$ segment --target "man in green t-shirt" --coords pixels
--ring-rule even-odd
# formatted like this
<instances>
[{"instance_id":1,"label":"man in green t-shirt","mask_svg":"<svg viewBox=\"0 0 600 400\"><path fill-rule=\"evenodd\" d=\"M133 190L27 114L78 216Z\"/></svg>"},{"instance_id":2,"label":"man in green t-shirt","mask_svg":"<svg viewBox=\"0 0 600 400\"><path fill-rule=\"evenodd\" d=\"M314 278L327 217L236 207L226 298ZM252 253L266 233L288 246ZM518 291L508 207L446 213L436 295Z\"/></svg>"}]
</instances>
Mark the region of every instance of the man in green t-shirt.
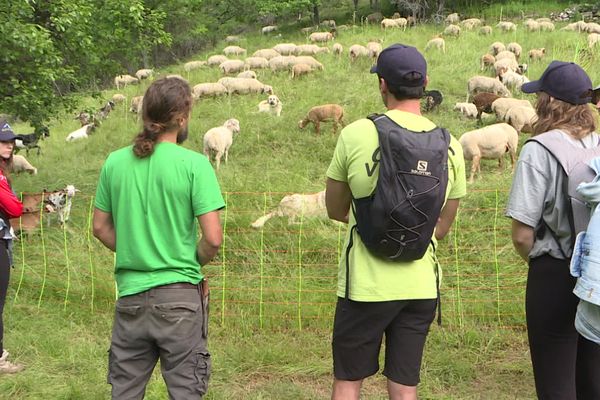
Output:
<instances>
[{"instance_id":1,"label":"man in green t-shirt","mask_svg":"<svg viewBox=\"0 0 600 400\"><path fill-rule=\"evenodd\" d=\"M224 203L213 169L205 156L179 146L187 137L187 128L193 101L189 85L179 78L164 78L154 82L145 93L142 106L143 131L135 137L134 144L111 153L102 168L97 189L93 225L94 235L109 249L116 252L115 275L118 292L109 358L108 381L112 386L112 399L141 399L156 363L160 358L162 374L171 399L198 399L206 393L210 371L210 355L206 348L208 319L207 310L208 290L201 268L215 256L223 239L219 213ZM203 237L198 241L198 223Z\"/></svg>"},{"instance_id":2,"label":"man in green t-shirt","mask_svg":"<svg viewBox=\"0 0 600 400\"><path fill-rule=\"evenodd\" d=\"M338 273L338 299L334 323L332 344L334 369L333 400L358 400L363 379L379 371L378 357L384 333L386 342L385 366L383 373L388 379L388 392L390 399L416 400L424 344L431 323L435 315L438 289L436 282L437 264L432 244L422 258L409 262L396 262L376 257L364 246L358 233L349 229L346 238L346 249L352 234L353 244L348 255L349 260L350 292L346 294L346 251L342 252ZM377 129L369 119L361 119L347 126L340 134L332 160L327 172L326 205L330 218L355 225L354 214L349 212L352 199L369 196L375 188L379 172L379 147ZM380 93L387 110L386 115L400 126L412 132L425 132L433 130L437 125L420 114L420 101L427 83L427 64L422 55L413 47L396 44L383 50L371 72L377 73ZM466 194L465 167L461 145L451 136L448 158L448 183L445 203L435 229L433 243L446 235L456 215L460 198Z\"/></svg>"}]
</instances>

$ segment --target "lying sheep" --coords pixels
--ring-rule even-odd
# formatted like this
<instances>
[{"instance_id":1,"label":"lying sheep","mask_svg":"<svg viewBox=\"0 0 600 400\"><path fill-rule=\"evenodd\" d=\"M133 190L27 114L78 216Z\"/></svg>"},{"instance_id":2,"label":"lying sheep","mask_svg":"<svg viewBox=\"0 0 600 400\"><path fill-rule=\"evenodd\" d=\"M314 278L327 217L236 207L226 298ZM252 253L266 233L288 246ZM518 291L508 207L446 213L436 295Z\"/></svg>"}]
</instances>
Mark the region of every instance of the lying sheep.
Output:
<instances>
[{"instance_id":1,"label":"lying sheep","mask_svg":"<svg viewBox=\"0 0 600 400\"><path fill-rule=\"evenodd\" d=\"M509 21L500 21L496 26L496 27L505 32L514 31L516 31L517 27L515 24Z\"/></svg>"},{"instance_id":2,"label":"lying sheep","mask_svg":"<svg viewBox=\"0 0 600 400\"><path fill-rule=\"evenodd\" d=\"M451 13L453 14L449 14L445 19L445 22L449 24L455 24L459 23L460 19L458 13Z\"/></svg>"},{"instance_id":3,"label":"lying sheep","mask_svg":"<svg viewBox=\"0 0 600 400\"><path fill-rule=\"evenodd\" d=\"M456 25L450 24L444 29L443 34L449 36L454 36L458 37L460 35L461 29L460 27Z\"/></svg>"},{"instance_id":4,"label":"lying sheep","mask_svg":"<svg viewBox=\"0 0 600 400\"><path fill-rule=\"evenodd\" d=\"M501 76L502 81L504 85L508 88L520 90L521 86L525 83L529 82L529 79L525 76L513 71L505 71Z\"/></svg>"},{"instance_id":5,"label":"lying sheep","mask_svg":"<svg viewBox=\"0 0 600 400\"><path fill-rule=\"evenodd\" d=\"M382 50L382 45L378 42L374 42L372 41L367 43L366 47L368 51L368 56L374 59L377 59Z\"/></svg>"},{"instance_id":6,"label":"lying sheep","mask_svg":"<svg viewBox=\"0 0 600 400\"><path fill-rule=\"evenodd\" d=\"M288 217L288 224L296 223L297 218L312 217L316 217L327 218L327 212L325 204L325 191L312 194L293 194L285 196L279 203L275 210L259 218L250 225L254 228L261 228L270 219L277 216L284 217Z\"/></svg>"},{"instance_id":7,"label":"lying sheep","mask_svg":"<svg viewBox=\"0 0 600 400\"><path fill-rule=\"evenodd\" d=\"M247 70L242 72L241 72L236 76L239 78L244 78L257 79L257 73L251 70Z\"/></svg>"},{"instance_id":8,"label":"lying sheep","mask_svg":"<svg viewBox=\"0 0 600 400\"><path fill-rule=\"evenodd\" d=\"M481 57L480 66L481 66L480 70L483 71L486 69L493 68L496 60L494 56L488 53L486 53Z\"/></svg>"},{"instance_id":9,"label":"lying sheep","mask_svg":"<svg viewBox=\"0 0 600 400\"><path fill-rule=\"evenodd\" d=\"M304 63L301 63L293 65L292 69L292 73L291 75L292 79L299 77L299 76L307 74L311 72L312 70L311 66L307 64Z\"/></svg>"},{"instance_id":10,"label":"lying sheep","mask_svg":"<svg viewBox=\"0 0 600 400\"><path fill-rule=\"evenodd\" d=\"M481 118L483 113L493 113L492 106L493 102L500 97L496 94L487 92L483 92L475 95L472 103L475 107L476 111L476 119L481 123Z\"/></svg>"},{"instance_id":11,"label":"lying sheep","mask_svg":"<svg viewBox=\"0 0 600 400\"><path fill-rule=\"evenodd\" d=\"M528 107L534 109L529 100L525 100L510 98L499 98L492 103L492 110L496 115L497 121L506 121L505 117L507 113L510 108L515 107L521 106Z\"/></svg>"},{"instance_id":12,"label":"lying sheep","mask_svg":"<svg viewBox=\"0 0 600 400\"><path fill-rule=\"evenodd\" d=\"M459 139L459 141L463 149L463 153L465 160L472 160L471 173L468 182L472 184L476 173L481 173L480 164L480 159L498 159L501 167L504 154L508 152L511 159L511 164L514 170L518 140L518 133L513 127L505 123L498 123L464 133Z\"/></svg>"},{"instance_id":13,"label":"lying sheep","mask_svg":"<svg viewBox=\"0 0 600 400\"><path fill-rule=\"evenodd\" d=\"M131 75L125 75L119 75L114 78L114 83L117 89L119 89L128 85L129 84L139 84L139 80Z\"/></svg>"},{"instance_id":14,"label":"lying sheep","mask_svg":"<svg viewBox=\"0 0 600 400\"><path fill-rule=\"evenodd\" d=\"M501 52L506 50L506 49L505 45L501 42L495 42L490 45L490 47L489 52L494 56L498 55Z\"/></svg>"},{"instance_id":15,"label":"lying sheep","mask_svg":"<svg viewBox=\"0 0 600 400\"><path fill-rule=\"evenodd\" d=\"M314 32L309 35L309 40L312 42L327 42L331 40L333 40L334 36L333 32Z\"/></svg>"},{"instance_id":16,"label":"lying sheep","mask_svg":"<svg viewBox=\"0 0 600 400\"><path fill-rule=\"evenodd\" d=\"M224 62L228 60L228 59L226 56L222 55L212 55L214 56L210 56L207 60L207 65L210 66L218 66Z\"/></svg>"},{"instance_id":17,"label":"lying sheep","mask_svg":"<svg viewBox=\"0 0 600 400\"><path fill-rule=\"evenodd\" d=\"M15 154L13 156L13 160L11 168L11 172L18 173L23 172L27 172L33 175L37 175L37 168L33 167L24 156Z\"/></svg>"},{"instance_id":18,"label":"lying sheep","mask_svg":"<svg viewBox=\"0 0 600 400\"><path fill-rule=\"evenodd\" d=\"M247 50L238 46L232 45L233 46L228 46L223 49L223 53L225 56L229 56L233 55L238 56L245 55Z\"/></svg>"},{"instance_id":19,"label":"lying sheep","mask_svg":"<svg viewBox=\"0 0 600 400\"><path fill-rule=\"evenodd\" d=\"M430 48L436 48L444 53L445 53L445 40L439 36L428 41L425 47L425 51L426 51Z\"/></svg>"},{"instance_id":20,"label":"lying sheep","mask_svg":"<svg viewBox=\"0 0 600 400\"><path fill-rule=\"evenodd\" d=\"M273 58L282 55L273 49L259 49L253 53L252 57L260 57L269 60Z\"/></svg>"},{"instance_id":21,"label":"lying sheep","mask_svg":"<svg viewBox=\"0 0 600 400\"><path fill-rule=\"evenodd\" d=\"M142 107L143 101L143 96L134 96L131 101L130 112L134 113L141 114Z\"/></svg>"},{"instance_id":22,"label":"lying sheep","mask_svg":"<svg viewBox=\"0 0 600 400\"><path fill-rule=\"evenodd\" d=\"M281 43L274 46L273 49L281 55L284 56L294 55L296 52L298 46L296 44L292 43Z\"/></svg>"},{"instance_id":23,"label":"lying sheep","mask_svg":"<svg viewBox=\"0 0 600 400\"><path fill-rule=\"evenodd\" d=\"M211 154L214 154L214 158L216 163L216 169L219 170L221 158L224 154L226 164L228 160L228 151L232 144L234 135L240 133L240 124L238 120L233 118L227 120L222 126L209 129L205 134L203 138L203 153L211 160Z\"/></svg>"},{"instance_id":24,"label":"lying sheep","mask_svg":"<svg viewBox=\"0 0 600 400\"><path fill-rule=\"evenodd\" d=\"M529 59L532 61L538 61L540 60L544 57L545 53L545 48L542 48L538 49L531 49L528 53Z\"/></svg>"},{"instance_id":25,"label":"lying sheep","mask_svg":"<svg viewBox=\"0 0 600 400\"><path fill-rule=\"evenodd\" d=\"M497 79L483 76L476 76L469 79L467 86L468 90L467 95L467 102L474 96L479 93L486 92L493 93L498 95L502 97L510 97L511 95L510 91Z\"/></svg>"},{"instance_id":26,"label":"lying sheep","mask_svg":"<svg viewBox=\"0 0 600 400\"><path fill-rule=\"evenodd\" d=\"M221 95L227 94L227 90L225 86L220 83L211 82L209 83L201 83L194 86L192 90L192 95L195 100L205 97L213 97Z\"/></svg>"},{"instance_id":27,"label":"lying sheep","mask_svg":"<svg viewBox=\"0 0 600 400\"><path fill-rule=\"evenodd\" d=\"M245 68L254 69L262 69L269 68L269 60L263 57L256 57L252 56L254 57L249 57L244 60L245 66Z\"/></svg>"},{"instance_id":28,"label":"lying sheep","mask_svg":"<svg viewBox=\"0 0 600 400\"><path fill-rule=\"evenodd\" d=\"M492 27L488 25L484 26L482 26L479 31L479 34L482 35L491 35L492 33Z\"/></svg>"},{"instance_id":29,"label":"lying sheep","mask_svg":"<svg viewBox=\"0 0 600 400\"><path fill-rule=\"evenodd\" d=\"M332 50L333 54L337 55L341 55L343 52L343 46L340 44L339 43L335 43L332 48Z\"/></svg>"},{"instance_id":30,"label":"lying sheep","mask_svg":"<svg viewBox=\"0 0 600 400\"><path fill-rule=\"evenodd\" d=\"M270 67L272 71L289 70L294 63L295 63L296 57L297 56L278 56L269 60L269 67Z\"/></svg>"},{"instance_id":31,"label":"lying sheep","mask_svg":"<svg viewBox=\"0 0 600 400\"><path fill-rule=\"evenodd\" d=\"M117 104L124 102L126 100L126 96L122 94L118 93L116 94L114 94L111 99L112 99L113 102Z\"/></svg>"},{"instance_id":32,"label":"lying sheep","mask_svg":"<svg viewBox=\"0 0 600 400\"><path fill-rule=\"evenodd\" d=\"M184 70L187 72L198 69L208 64L207 63L206 61L191 61L184 64Z\"/></svg>"},{"instance_id":33,"label":"lying sheep","mask_svg":"<svg viewBox=\"0 0 600 400\"><path fill-rule=\"evenodd\" d=\"M343 119L344 110L339 104L326 104L324 105L312 107L305 118L299 121L298 125L300 129L303 129L307 124L312 122L315 128L315 132L318 136L320 133L320 122L332 120L333 122L333 134L337 134L337 129L338 123L345 127Z\"/></svg>"},{"instance_id":34,"label":"lying sheep","mask_svg":"<svg viewBox=\"0 0 600 400\"><path fill-rule=\"evenodd\" d=\"M151 69L141 69L137 71L136 71L135 75L137 79L141 81L141 80L149 78L154 74L154 71Z\"/></svg>"},{"instance_id":35,"label":"lying sheep","mask_svg":"<svg viewBox=\"0 0 600 400\"><path fill-rule=\"evenodd\" d=\"M261 94L273 94L273 89L270 85L266 85L262 83L256 79L240 78L221 78L218 82L225 86L228 94L250 94L254 93Z\"/></svg>"},{"instance_id":36,"label":"lying sheep","mask_svg":"<svg viewBox=\"0 0 600 400\"><path fill-rule=\"evenodd\" d=\"M515 42L512 42L507 45L507 50L513 53L518 61L522 52L522 46Z\"/></svg>"},{"instance_id":37,"label":"lying sheep","mask_svg":"<svg viewBox=\"0 0 600 400\"><path fill-rule=\"evenodd\" d=\"M66 141L69 142L86 138L88 138L88 137L96 127L93 123L84 126L72 132L66 137Z\"/></svg>"},{"instance_id":38,"label":"lying sheep","mask_svg":"<svg viewBox=\"0 0 600 400\"><path fill-rule=\"evenodd\" d=\"M278 30L278 26L276 25L270 25L261 28L261 34L265 34L274 32Z\"/></svg>"},{"instance_id":39,"label":"lying sheep","mask_svg":"<svg viewBox=\"0 0 600 400\"><path fill-rule=\"evenodd\" d=\"M219 67L223 74L228 75L236 73L238 73L244 70L245 66L245 65L244 61L240 60L227 60L220 64Z\"/></svg>"},{"instance_id":40,"label":"lying sheep","mask_svg":"<svg viewBox=\"0 0 600 400\"><path fill-rule=\"evenodd\" d=\"M368 57L369 53L367 48L361 45L355 44L350 47L349 52L350 59L351 61L355 61L358 57Z\"/></svg>"},{"instance_id":41,"label":"lying sheep","mask_svg":"<svg viewBox=\"0 0 600 400\"><path fill-rule=\"evenodd\" d=\"M513 127L519 134L522 132L533 133L533 127L538 118L536 112L533 108L529 107L517 106L509 109L505 116L505 121Z\"/></svg>"}]
</instances>

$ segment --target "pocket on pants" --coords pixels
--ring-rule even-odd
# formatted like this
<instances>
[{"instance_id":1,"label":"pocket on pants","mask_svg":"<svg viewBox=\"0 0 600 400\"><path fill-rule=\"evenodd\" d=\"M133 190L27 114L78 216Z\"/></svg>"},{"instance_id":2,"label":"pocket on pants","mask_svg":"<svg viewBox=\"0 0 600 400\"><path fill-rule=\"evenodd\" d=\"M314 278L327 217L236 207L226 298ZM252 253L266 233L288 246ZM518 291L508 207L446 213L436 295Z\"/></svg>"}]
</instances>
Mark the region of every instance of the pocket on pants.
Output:
<instances>
[{"instance_id":1,"label":"pocket on pants","mask_svg":"<svg viewBox=\"0 0 600 400\"><path fill-rule=\"evenodd\" d=\"M194 368L194 374L196 378L196 389L199 395L203 395L207 392L209 379L211 374L211 360L210 353L206 352L200 352L196 354L196 360Z\"/></svg>"},{"instance_id":2,"label":"pocket on pants","mask_svg":"<svg viewBox=\"0 0 600 400\"><path fill-rule=\"evenodd\" d=\"M153 305L154 310L164 319L170 322L175 323L181 322L183 320L194 320L197 316L201 304L189 302L171 302L169 303L157 304Z\"/></svg>"}]
</instances>

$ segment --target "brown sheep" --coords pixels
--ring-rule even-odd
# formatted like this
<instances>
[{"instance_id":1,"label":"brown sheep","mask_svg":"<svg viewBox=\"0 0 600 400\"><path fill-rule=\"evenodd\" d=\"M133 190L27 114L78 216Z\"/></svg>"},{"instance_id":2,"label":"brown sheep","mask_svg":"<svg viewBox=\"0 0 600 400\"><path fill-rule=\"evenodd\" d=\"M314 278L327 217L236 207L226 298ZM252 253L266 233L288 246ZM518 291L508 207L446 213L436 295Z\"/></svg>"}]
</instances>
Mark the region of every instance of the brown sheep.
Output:
<instances>
[{"instance_id":1,"label":"brown sheep","mask_svg":"<svg viewBox=\"0 0 600 400\"><path fill-rule=\"evenodd\" d=\"M477 120L481 123L481 116L483 112L487 113L491 113L493 112L491 107L493 102L501 97L493 93L486 92L482 92L475 95L472 102L477 108Z\"/></svg>"},{"instance_id":2,"label":"brown sheep","mask_svg":"<svg viewBox=\"0 0 600 400\"><path fill-rule=\"evenodd\" d=\"M305 118L298 122L299 129L303 129L308 123L312 122L315 126L315 132L318 136L320 133L320 122L333 120L333 134L337 134L337 127L338 123L344 127L343 117L344 111L340 105L336 104L326 104L324 105L312 107Z\"/></svg>"}]
</instances>

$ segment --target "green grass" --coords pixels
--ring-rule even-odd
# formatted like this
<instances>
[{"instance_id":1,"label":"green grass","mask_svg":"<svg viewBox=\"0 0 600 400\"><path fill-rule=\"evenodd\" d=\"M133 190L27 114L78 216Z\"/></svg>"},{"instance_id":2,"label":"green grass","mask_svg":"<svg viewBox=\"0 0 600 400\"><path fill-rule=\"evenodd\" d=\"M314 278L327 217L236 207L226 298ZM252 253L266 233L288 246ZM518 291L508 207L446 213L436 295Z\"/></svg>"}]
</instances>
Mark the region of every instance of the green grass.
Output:
<instances>
[{"instance_id":1,"label":"green grass","mask_svg":"<svg viewBox=\"0 0 600 400\"><path fill-rule=\"evenodd\" d=\"M281 118L256 113L256 105L264 97L255 95L202 100L193 109L188 147L201 152L203 132L231 117L239 118L242 129L231 149L228 162L217 174L229 206L223 214L226 230L224 249L206 271L211 276L212 296L210 347L215 364L207 399L323 399L329 396L331 381L330 341L339 251L345 230L325 220L303 220L301 225L288 225L285 219L273 218L261 232L250 228L250 223L276 204L286 192L314 192L323 189L326 170L336 142L330 124L324 123L322 136L315 136L311 126L301 131L296 124L314 104L339 103L345 107L347 122L384 110L368 60L350 64L346 55L340 59L328 54L319 57L326 69L292 82L288 73L259 71L259 80L274 86L284 105ZM54 220L40 232L29 234L16 243L16 260L5 315L7 349L28 368L21 374L0 378L0 399L106 399L110 393L105 377L115 292L112 271L113 256L89 235L90 208L100 167L109 152L130 143L139 127L126 105L119 105L97 132L84 142L64 143L66 135L79 126L72 115L61 115L51 122L51 137L43 142L43 155L28 155L40 174L14 176L13 185L17 191L33 192L73 184L82 191L76 196L69 225L63 231ZM510 221L502 217L511 181L510 167L499 170L495 161L483 161L482 176L469 189L452 232L440 246L440 259L444 268L443 297L444 327L433 326L424 357L420 394L422 399L533 399L534 391L525 333L523 307L526 266L515 254L510 241ZM474 121L463 119L451 109L456 101L464 101L466 80L479 72L479 59L493 41L518 41L525 51L543 46L549 51L544 62L530 65L529 78L536 79L551 59L582 61L594 81L598 80L600 72L590 67L598 60L595 54L579 50L585 47L585 36L570 32L526 33L520 27L515 34L495 32L490 38L464 31L459 39L447 39L447 54L428 51L430 87L441 90L446 97L439 110L429 115L433 121L448 128L456 136L477 127ZM338 40L346 49L351 45L382 37L385 46L400 41L423 49L428 39L440 30L440 26L421 26L405 31L381 32L377 26L341 31ZM251 51L286 41L304 43L307 39L298 32L283 37L247 36L241 44ZM181 65L163 69L159 73L180 73L194 84L219 79L219 71L206 68L186 75ZM385 380L379 375L364 382L363 399L385 399ZM147 391L147 399L164 399L166 391L159 374L154 374ZM100 107L103 101L82 95L82 107ZM129 97L142 94L146 84L121 91ZM13 125L20 134L31 130L23 124ZM208 54L217 53L222 46L195 59L205 59ZM103 93L106 98L117 92L111 88Z\"/></svg>"}]
</instances>

